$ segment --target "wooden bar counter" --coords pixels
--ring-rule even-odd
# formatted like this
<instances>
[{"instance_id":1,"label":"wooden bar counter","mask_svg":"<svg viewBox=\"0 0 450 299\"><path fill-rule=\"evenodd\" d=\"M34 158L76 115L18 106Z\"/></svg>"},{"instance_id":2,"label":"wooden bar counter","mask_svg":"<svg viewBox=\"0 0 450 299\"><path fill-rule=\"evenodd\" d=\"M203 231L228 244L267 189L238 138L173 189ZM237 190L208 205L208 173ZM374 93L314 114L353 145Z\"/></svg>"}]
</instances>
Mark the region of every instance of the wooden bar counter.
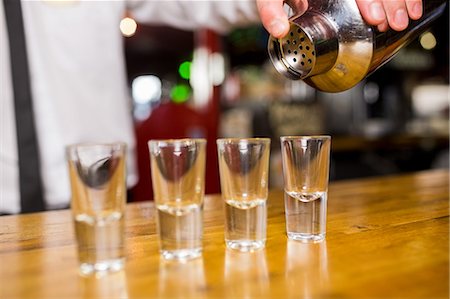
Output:
<instances>
[{"instance_id":1,"label":"wooden bar counter","mask_svg":"<svg viewBox=\"0 0 450 299\"><path fill-rule=\"evenodd\" d=\"M331 184L329 190L327 233L326 241L318 244L306 244L286 240L283 198L282 191L272 190L268 202L268 236L266 249L252 253L239 253L225 249L224 243L222 202L219 195L205 197L204 257L185 263L164 262L159 256L157 238L155 234L154 207L151 202L128 204L126 217L127 259L125 270L100 278L78 276L76 248L70 210L0 217L0 298L56 298L261 298L449 298L449 171L428 171L413 174L338 182Z\"/></svg>"}]
</instances>

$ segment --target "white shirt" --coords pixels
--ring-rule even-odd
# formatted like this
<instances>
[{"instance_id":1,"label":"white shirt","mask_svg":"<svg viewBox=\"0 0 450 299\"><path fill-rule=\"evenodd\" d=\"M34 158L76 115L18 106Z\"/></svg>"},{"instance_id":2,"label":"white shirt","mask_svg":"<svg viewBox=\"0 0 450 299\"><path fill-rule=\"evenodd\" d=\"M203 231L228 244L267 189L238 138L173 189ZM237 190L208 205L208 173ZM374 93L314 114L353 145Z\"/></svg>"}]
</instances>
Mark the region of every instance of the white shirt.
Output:
<instances>
[{"instance_id":1,"label":"white shirt","mask_svg":"<svg viewBox=\"0 0 450 299\"><path fill-rule=\"evenodd\" d=\"M49 209L68 206L70 198L70 188L64 148L70 144L82 142L104 142L123 141L128 144L128 185L132 186L137 180L135 162L135 146L131 108L131 101L127 85L123 49L123 39L119 30L119 22L124 16L126 5L132 9L132 14L138 21L170 25L184 29L194 29L201 26L223 32L236 25L260 22L254 1L128 1L84 1L80 0L66 1L22 0L22 4L35 118L40 154L41 168L46 204ZM18 161L13 97L9 58L9 46L3 5L0 5L0 199L0 213L20 213Z\"/></svg>"}]
</instances>

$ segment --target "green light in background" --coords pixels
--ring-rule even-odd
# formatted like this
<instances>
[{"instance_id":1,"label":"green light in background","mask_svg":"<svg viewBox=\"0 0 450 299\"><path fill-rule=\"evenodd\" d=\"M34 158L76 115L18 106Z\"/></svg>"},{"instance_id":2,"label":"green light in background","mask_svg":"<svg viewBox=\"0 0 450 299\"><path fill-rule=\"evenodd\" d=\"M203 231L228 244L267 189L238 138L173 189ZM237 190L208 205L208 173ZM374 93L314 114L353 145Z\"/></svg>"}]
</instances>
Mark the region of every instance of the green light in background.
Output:
<instances>
[{"instance_id":1,"label":"green light in background","mask_svg":"<svg viewBox=\"0 0 450 299\"><path fill-rule=\"evenodd\" d=\"M189 80L190 76L191 61L186 61L182 63L181 63L179 67L178 71L180 75L183 79Z\"/></svg>"},{"instance_id":2,"label":"green light in background","mask_svg":"<svg viewBox=\"0 0 450 299\"><path fill-rule=\"evenodd\" d=\"M178 84L173 87L170 94L171 94L171 98L173 102L177 103L181 103L186 102L189 98L191 91L190 87L187 85L182 84Z\"/></svg>"}]
</instances>

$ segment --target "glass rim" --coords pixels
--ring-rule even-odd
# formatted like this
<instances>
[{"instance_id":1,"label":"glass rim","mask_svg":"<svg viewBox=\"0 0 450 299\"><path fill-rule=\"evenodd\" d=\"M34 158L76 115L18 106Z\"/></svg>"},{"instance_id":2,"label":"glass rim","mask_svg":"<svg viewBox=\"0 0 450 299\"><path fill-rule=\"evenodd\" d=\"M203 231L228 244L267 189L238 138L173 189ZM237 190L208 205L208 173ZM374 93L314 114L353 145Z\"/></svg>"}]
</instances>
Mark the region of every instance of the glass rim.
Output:
<instances>
[{"instance_id":1,"label":"glass rim","mask_svg":"<svg viewBox=\"0 0 450 299\"><path fill-rule=\"evenodd\" d=\"M119 141L117 142L83 142L70 144L66 146L66 150L73 150L79 148L86 148L105 147L112 147L127 148L127 143L125 142Z\"/></svg>"},{"instance_id":2,"label":"glass rim","mask_svg":"<svg viewBox=\"0 0 450 299\"><path fill-rule=\"evenodd\" d=\"M331 135L297 135L299 136L293 135L289 135L287 136L281 136L280 139L282 141L302 140L329 140L331 139Z\"/></svg>"},{"instance_id":3,"label":"glass rim","mask_svg":"<svg viewBox=\"0 0 450 299\"><path fill-rule=\"evenodd\" d=\"M170 139L151 139L147 142L149 146L152 145L176 145L193 143L202 144L206 144L208 139L204 138L179 138L181 139L172 138Z\"/></svg>"},{"instance_id":4,"label":"glass rim","mask_svg":"<svg viewBox=\"0 0 450 299\"><path fill-rule=\"evenodd\" d=\"M217 144L222 143L236 143L245 141L246 142L259 142L270 143L271 141L271 139L267 137L255 137L245 138L233 137L231 138L218 138L216 141Z\"/></svg>"}]
</instances>

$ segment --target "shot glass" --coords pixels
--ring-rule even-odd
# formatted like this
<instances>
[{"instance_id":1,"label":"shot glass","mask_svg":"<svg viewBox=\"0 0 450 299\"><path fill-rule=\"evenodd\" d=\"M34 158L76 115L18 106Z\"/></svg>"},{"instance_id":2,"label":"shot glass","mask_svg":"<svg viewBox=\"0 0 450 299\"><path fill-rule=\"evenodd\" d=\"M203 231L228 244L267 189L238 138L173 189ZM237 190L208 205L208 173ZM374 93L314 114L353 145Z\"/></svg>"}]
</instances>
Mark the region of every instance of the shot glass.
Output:
<instances>
[{"instance_id":1,"label":"shot glass","mask_svg":"<svg viewBox=\"0 0 450 299\"><path fill-rule=\"evenodd\" d=\"M203 208L205 175L206 139L172 139L170 140L152 140L148 142L151 160L151 170L155 204L157 209L157 228L160 246L160 252L165 260L188 260L201 256L202 250L203 218Z\"/></svg>"},{"instance_id":2,"label":"shot glass","mask_svg":"<svg viewBox=\"0 0 450 299\"><path fill-rule=\"evenodd\" d=\"M329 161L331 141L331 136L286 136L281 138L281 148L284 182L285 211L287 235L289 239L297 240L305 242L319 242L325 239L326 231L327 201L327 195L329 172Z\"/></svg>"},{"instance_id":3,"label":"shot glass","mask_svg":"<svg viewBox=\"0 0 450 299\"><path fill-rule=\"evenodd\" d=\"M110 144L75 144L67 147L67 156L72 194L71 207L74 223L76 238L78 246L79 270L82 275L101 274L118 271L123 268L125 260L125 247L124 224L126 201L126 182L125 178L126 160L126 145L122 143L112 143Z\"/></svg>"},{"instance_id":4,"label":"shot glass","mask_svg":"<svg viewBox=\"0 0 450 299\"><path fill-rule=\"evenodd\" d=\"M268 195L268 178L270 143L270 139L266 138L250 138L236 139L233 138L229 139L218 139L217 142L219 166L222 197L224 201L225 217L225 242L227 247L244 252L257 250L265 247L266 237L267 213L266 203Z\"/></svg>"}]
</instances>

